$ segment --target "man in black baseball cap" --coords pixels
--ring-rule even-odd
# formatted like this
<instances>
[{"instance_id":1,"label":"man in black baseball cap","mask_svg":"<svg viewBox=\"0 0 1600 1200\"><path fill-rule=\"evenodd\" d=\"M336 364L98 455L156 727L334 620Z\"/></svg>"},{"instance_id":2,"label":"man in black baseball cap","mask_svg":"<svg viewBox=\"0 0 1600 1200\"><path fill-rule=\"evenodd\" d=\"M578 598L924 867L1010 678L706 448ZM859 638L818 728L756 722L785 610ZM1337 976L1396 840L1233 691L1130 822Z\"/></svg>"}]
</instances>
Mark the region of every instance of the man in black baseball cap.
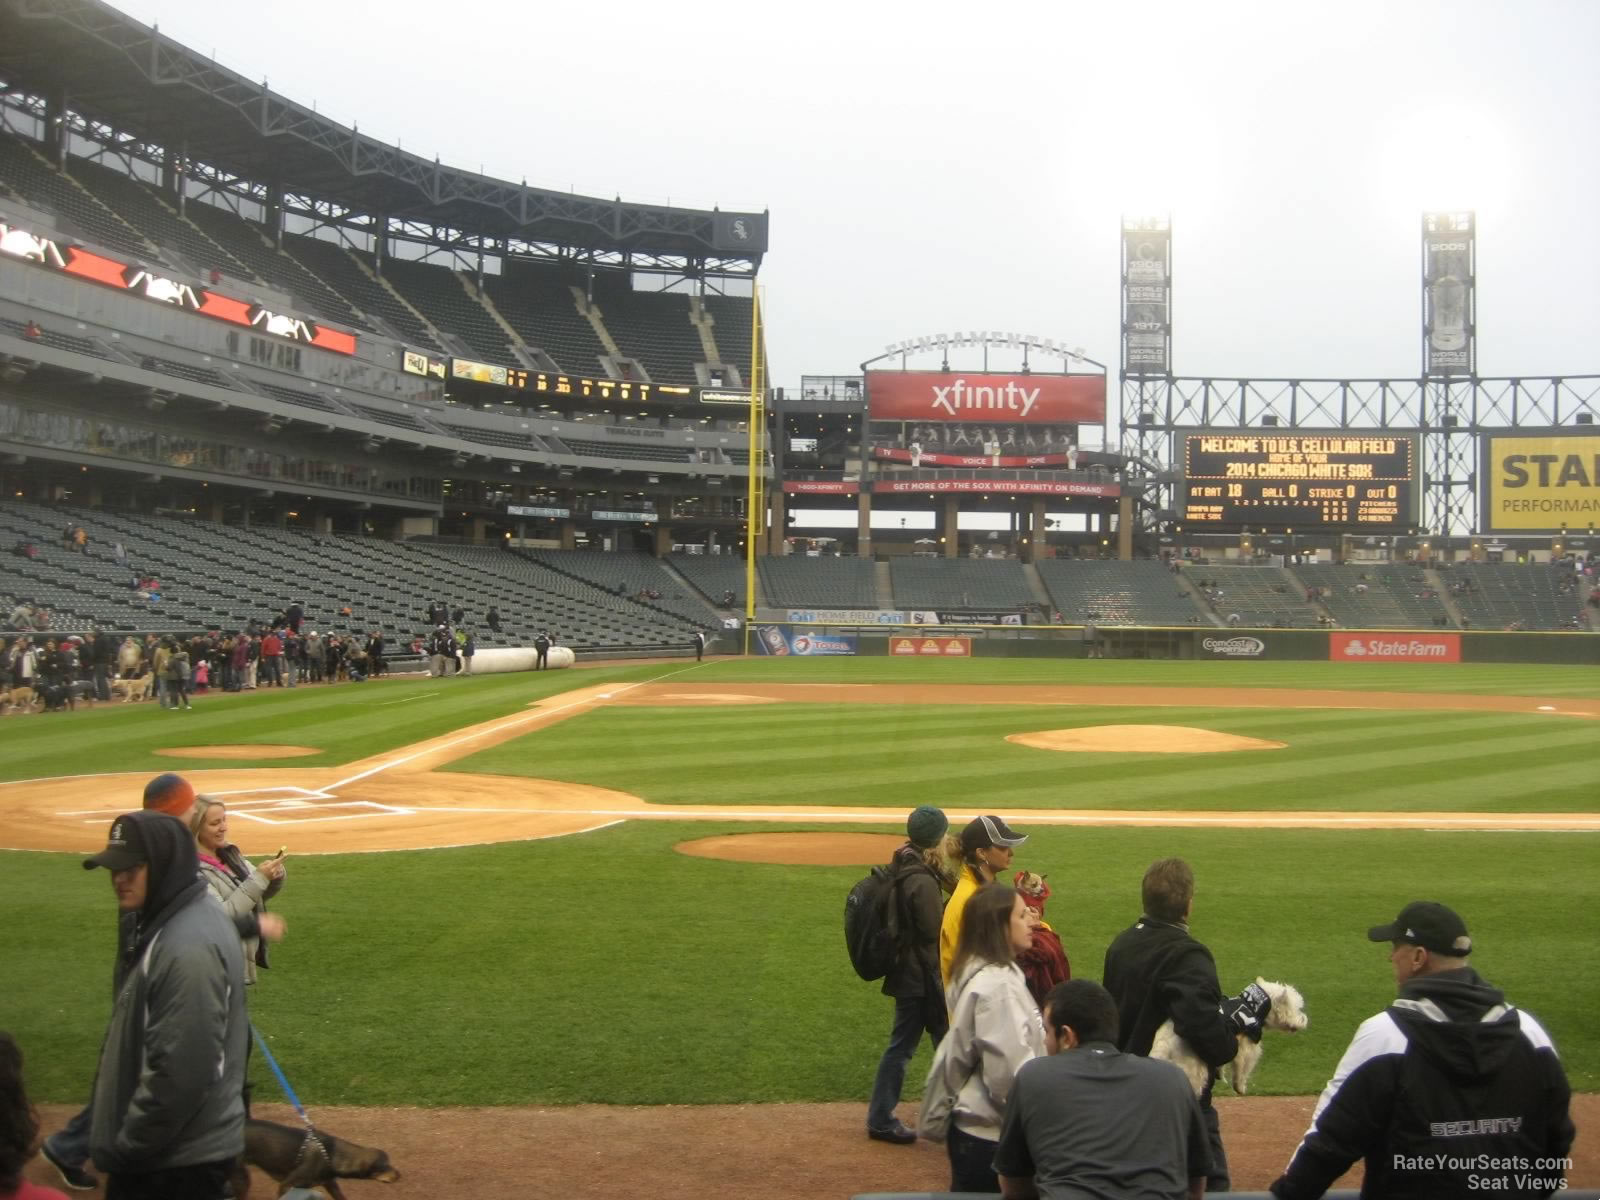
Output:
<instances>
[{"instance_id":1,"label":"man in black baseball cap","mask_svg":"<svg viewBox=\"0 0 1600 1200\"><path fill-rule=\"evenodd\" d=\"M243 953L236 927L199 876L195 842L186 825L167 813L148 809L119 816L112 824L105 849L84 861L84 867L110 870L120 912L132 917L114 975L115 1002L102 1049L90 1111L90 1146L94 1162L108 1175L107 1195L130 1197L224 1196L231 1164L243 1150L246 1031Z\"/></svg>"},{"instance_id":2,"label":"man in black baseball cap","mask_svg":"<svg viewBox=\"0 0 1600 1200\"><path fill-rule=\"evenodd\" d=\"M1515 1008L1466 962L1474 944L1462 917L1442 903L1417 901L1405 906L1394 921L1368 929L1369 941L1388 942L1399 995L1391 1007L1362 1023L1317 1104L1311 1125L1285 1172L1270 1189L1281 1200L1313 1200L1360 1158L1366 1158L1362 1196L1404 1196L1419 1200L1451 1200L1469 1194L1546 1196L1564 1187L1561 1169L1530 1169L1514 1175L1474 1166L1491 1160L1549 1162L1566 1159L1574 1139L1569 1085L1550 1037L1533 1015Z\"/></svg>"},{"instance_id":3,"label":"man in black baseball cap","mask_svg":"<svg viewBox=\"0 0 1600 1200\"><path fill-rule=\"evenodd\" d=\"M1014 848L1026 842L1028 836L1016 833L998 814L974 817L962 830L960 836L963 864L960 875L944 910L939 939L941 984L948 989L956 945L966 904L979 887L995 881L1011 864Z\"/></svg>"},{"instance_id":4,"label":"man in black baseball cap","mask_svg":"<svg viewBox=\"0 0 1600 1200\"><path fill-rule=\"evenodd\" d=\"M1413 948L1420 948L1436 955L1464 959L1472 950L1472 940L1461 917L1445 905L1434 902L1417 901L1406 905L1393 922L1369 928L1367 937L1372 942L1389 942Z\"/></svg>"}]
</instances>

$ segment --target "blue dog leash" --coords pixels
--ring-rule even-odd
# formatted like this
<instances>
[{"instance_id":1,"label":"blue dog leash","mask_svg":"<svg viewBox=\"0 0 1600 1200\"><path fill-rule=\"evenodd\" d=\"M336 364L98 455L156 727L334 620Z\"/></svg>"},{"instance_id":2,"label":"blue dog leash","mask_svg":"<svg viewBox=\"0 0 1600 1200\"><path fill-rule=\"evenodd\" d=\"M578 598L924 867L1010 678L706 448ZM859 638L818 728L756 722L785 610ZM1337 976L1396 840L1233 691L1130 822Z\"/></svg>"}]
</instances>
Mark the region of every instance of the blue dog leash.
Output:
<instances>
[{"instance_id":1,"label":"blue dog leash","mask_svg":"<svg viewBox=\"0 0 1600 1200\"><path fill-rule=\"evenodd\" d=\"M251 1023L250 1028L254 1038L255 1045L259 1048L277 1079L284 1093L308 1129L314 1129L309 1117L259 1030Z\"/></svg>"}]
</instances>

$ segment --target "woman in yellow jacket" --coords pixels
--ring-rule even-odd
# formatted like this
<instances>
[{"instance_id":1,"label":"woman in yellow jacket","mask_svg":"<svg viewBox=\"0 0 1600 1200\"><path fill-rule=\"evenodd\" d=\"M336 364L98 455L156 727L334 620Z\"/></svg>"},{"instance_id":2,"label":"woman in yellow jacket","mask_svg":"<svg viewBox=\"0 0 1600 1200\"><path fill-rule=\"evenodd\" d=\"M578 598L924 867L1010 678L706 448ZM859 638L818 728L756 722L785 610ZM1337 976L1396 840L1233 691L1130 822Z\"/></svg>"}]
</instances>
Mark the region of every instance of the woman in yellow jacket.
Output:
<instances>
[{"instance_id":1,"label":"woman in yellow jacket","mask_svg":"<svg viewBox=\"0 0 1600 1200\"><path fill-rule=\"evenodd\" d=\"M959 878L945 908L940 931L940 966L943 985L948 989L952 981L952 970L964 912L968 902L979 887L993 882L1010 867L1015 847L1024 843L1028 837L1016 833L997 815L983 815L972 819L961 832L961 844L963 863Z\"/></svg>"}]
</instances>

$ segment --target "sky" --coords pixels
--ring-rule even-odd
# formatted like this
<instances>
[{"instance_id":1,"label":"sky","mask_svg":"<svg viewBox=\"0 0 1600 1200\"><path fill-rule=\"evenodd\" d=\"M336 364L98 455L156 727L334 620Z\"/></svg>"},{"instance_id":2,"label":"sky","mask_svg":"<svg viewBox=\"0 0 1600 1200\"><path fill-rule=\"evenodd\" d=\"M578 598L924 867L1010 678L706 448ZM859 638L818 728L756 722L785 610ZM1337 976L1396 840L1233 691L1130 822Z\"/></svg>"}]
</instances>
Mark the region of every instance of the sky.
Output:
<instances>
[{"instance_id":1,"label":"sky","mask_svg":"<svg viewBox=\"0 0 1600 1200\"><path fill-rule=\"evenodd\" d=\"M802 374L850 373L893 341L940 331L995 329L1054 338L1116 368L1119 356L1119 226L1123 216L1168 216L1173 226L1173 371L1182 376L1284 378L1416 377L1420 370L1420 218L1423 211L1469 209L1477 213L1479 375L1600 374L1600 154L1599 5L1582 0L1301 3L833 3L527 3L522 0L322 0L312 22L288 11L205 0L116 0L120 9L282 94L380 138L456 166L549 188L698 207L771 210L770 248L761 272L773 385L797 385Z\"/></svg>"}]
</instances>

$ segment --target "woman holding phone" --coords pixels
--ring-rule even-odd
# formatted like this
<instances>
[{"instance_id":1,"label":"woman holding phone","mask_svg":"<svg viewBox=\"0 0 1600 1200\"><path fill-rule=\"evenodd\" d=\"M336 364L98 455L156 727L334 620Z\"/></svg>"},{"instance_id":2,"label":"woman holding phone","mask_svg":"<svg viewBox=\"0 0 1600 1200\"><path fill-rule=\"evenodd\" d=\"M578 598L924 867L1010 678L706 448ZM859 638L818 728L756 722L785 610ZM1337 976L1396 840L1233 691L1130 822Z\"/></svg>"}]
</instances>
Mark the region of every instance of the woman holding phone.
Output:
<instances>
[{"instance_id":1,"label":"woman holding phone","mask_svg":"<svg viewBox=\"0 0 1600 1200\"><path fill-rule=\"evenodd\" d=\"M282 851L253 868L238 848L228 841L227 813L224 803L215 797L198 795L190 818L203 878L222 902L230 917L252 914L256 917L253 932L241 933L244 948L246 985L256 983L258 967L267 968L267 942L279 940L284 932L282 919L266 912L265 902L277 894L286 878Z\"/></svg>"},{"instance_id":2,"label":"woman holding phone","mask_svg":"<svg viewBox=\"0 0 1600 1200\"><path fill-rule=\"evenodd\" d=\"M1001 1189L992 1165L1013 1080L1022 1063L1046 1053L1044 1024L1015 958L1033 945L1030 911L1019 893L1009 886L992 882L976 890L963 915L946 996L950 1014L949 1032L939 1045L925 1088L919 1133L928 1139L945 1141L952 1172L952 1192L998 1193Z\"/></svg>"}]
</instances>

